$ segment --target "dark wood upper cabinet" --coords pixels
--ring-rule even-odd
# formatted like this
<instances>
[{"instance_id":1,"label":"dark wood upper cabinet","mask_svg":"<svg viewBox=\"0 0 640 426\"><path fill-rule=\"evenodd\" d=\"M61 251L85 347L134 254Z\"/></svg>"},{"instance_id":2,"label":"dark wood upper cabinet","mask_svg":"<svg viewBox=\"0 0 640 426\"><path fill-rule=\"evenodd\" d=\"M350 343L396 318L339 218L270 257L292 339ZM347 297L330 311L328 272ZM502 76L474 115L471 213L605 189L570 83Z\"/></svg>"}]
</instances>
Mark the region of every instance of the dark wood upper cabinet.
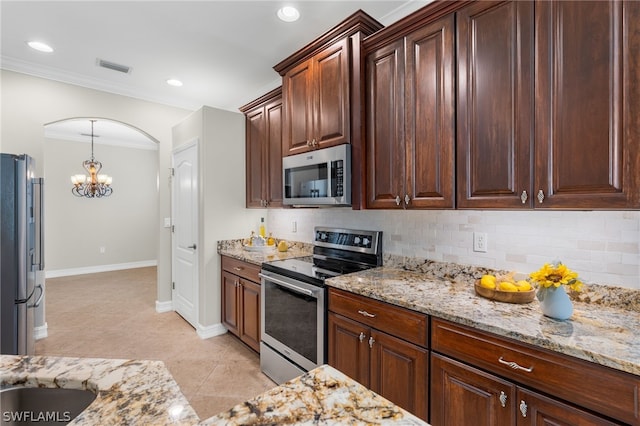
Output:
<instances>
[{"instance_id":1,"label":"dark wood upper cabinet","mask_svg":"<svg viewBox=\"0 0 640 426\"><path fill-rule=\"evenodd\" d=\"M612 208L640 208L640 95L640 11L639 2L599 1L538 1L536 5L536 75L535 208L607 209Z\"/></svg>"},{"instance_id":2,"label":"dark wood upper cabinet","mask_svg":"<svg viewBox=\"0 0 640 426\"><path fill-rule=\"evenodd\" d=\"M283 98L284 108L283 125L284 155L291 155L345 143L359 143L361 115L360 76L361 72L360 53L361 38L380 29L382 25L362 11L358 11L308 45L273 67L283 78Z\"/></svg>"},{"instance_id":3,"label":"dark wood upper cabinet","mask_svg":"<svg viewBox=\"0 0 640 426\"><path fill-rule=\"evenodd\" d=\"M367 126L366 145L368 166L367 175L367 208L454 208L454 149L455 145L454 102L454 16L449 15L368 52L366 58L366 118Z\"/></svg>"},{"instance_id":4,"label":"dark wood upper cabinet","mask_svg":"<svg viewBox=\"0 0 640 426\"><path fill-rule=\"evenodd\" d=\"M283 189L282 180L282 108L281 87L240 108L246 118L246 208L282 207L282 193Z\"/></svg>"},{"instance_id":5,"label":"dark wood upper cabinet","mask_svg":"<svg viewBox=\"0 0 640 426\"><path fill-rule=\"evenodd\" d=\"M511 208L604 209L640 208L640 82L640 68L637 54L640 43L640 8L636 2L598 1L479 2L469 5L457 12L457 53L458 65L457 128L457 207L462 208Z\"/></svg>"},{"instance_id":6,"label":"dark wood upper cabinet","mask_svg":"<svg viewBox=\"0 0 640 426\"><path fill-rule=\"evenodd\" d=\"M461 208L519 208L531 206L531 185L534 111L533 106L533 81L534 3L526 1L508 2L477 2L457 12L457 57L458 81L457 104L457 206Z\"/></svg>"}]
</instances>

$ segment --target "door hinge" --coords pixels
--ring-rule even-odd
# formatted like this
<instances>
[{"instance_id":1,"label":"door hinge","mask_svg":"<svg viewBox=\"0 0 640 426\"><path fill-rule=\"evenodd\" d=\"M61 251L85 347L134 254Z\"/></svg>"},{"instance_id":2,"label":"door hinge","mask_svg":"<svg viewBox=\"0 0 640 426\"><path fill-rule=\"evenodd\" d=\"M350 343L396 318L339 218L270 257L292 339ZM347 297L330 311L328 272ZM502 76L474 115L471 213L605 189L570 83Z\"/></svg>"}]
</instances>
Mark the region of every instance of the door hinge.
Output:
<instances>
[{"instance_id":1,"label":"door hinge","mask_svg":"<svg viewBox=\"0 0 640 426\"><path fill-rule=\"evenodd\" d=\"M174 233L175 231L175 225L172 225L171 228L171 232Z\"/></svg>"},{"instance_id":2,"label":"door hinge","mask_svg":"<svg viewBox=\"0 0 640 426\"><path fill-rule=\"evenodd\" d=\"M172 289L175 290L175 282L172 282Z\"/></svg>"},{"instance_id":3,"label":"door hinge","mask_svg":"<svg viewBox=\"0 0 640 426\"><path fill-rule=\"evenodd\" d=\"M173 168L168 169L170 170L170 174L171 176L175 176L175 169Z\"/></svg>"}]
</instances>

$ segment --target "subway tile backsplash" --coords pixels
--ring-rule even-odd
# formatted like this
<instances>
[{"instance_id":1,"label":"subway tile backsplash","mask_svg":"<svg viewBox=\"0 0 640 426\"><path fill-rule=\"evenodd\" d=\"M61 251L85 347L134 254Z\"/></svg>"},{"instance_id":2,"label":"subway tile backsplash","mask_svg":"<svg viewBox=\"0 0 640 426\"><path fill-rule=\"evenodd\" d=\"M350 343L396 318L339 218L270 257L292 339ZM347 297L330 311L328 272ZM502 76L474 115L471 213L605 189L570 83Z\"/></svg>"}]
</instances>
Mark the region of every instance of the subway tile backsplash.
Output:
<instances>
[{"instance_id":1,"label":"subway tile backsplash","mask_svg":"<svg viewBox=\"0 0 640 426\"><path fill-rule=\"evenodd\" d=\"M326 208L322 209L273 209L267 211L267 229L276 237L304 242L312 242L314 226L323 226L383 230L383 253L448 262L528 273L538 269L543 263L559 259L579 273L584 282L640 289L640 211L518 211L450 210L383 211L371 210L355 211L348 208ZM473 232L487 233L487 253L473 251ZM294 221L298 232L292 232Z\"/></svg>"}]
</instances>

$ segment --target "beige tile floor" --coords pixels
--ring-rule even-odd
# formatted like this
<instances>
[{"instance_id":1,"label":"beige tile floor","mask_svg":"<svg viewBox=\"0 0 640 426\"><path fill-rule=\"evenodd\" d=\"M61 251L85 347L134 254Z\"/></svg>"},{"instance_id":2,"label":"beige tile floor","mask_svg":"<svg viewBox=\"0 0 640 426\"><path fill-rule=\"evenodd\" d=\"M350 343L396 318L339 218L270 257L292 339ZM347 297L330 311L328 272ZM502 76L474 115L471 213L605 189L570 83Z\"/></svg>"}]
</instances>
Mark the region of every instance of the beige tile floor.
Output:
<instances>
[{"instance_id":1,"label":"beige tile floor","mask_svg":"<svg viewBox=\"0 0 640 426\"><path fill-rule=\"evenodd\" d=\"M215 337L204 340L198 337L193 327L174 312L160 313L155 312L156 288L156 267L46 279L46 318L49 336L36 342L36 355L160 360L165 363L184 394L202 420L207 418L276 386L269 378L260 372L258 355L230 334Z\"/></svg>"}]
</instances>

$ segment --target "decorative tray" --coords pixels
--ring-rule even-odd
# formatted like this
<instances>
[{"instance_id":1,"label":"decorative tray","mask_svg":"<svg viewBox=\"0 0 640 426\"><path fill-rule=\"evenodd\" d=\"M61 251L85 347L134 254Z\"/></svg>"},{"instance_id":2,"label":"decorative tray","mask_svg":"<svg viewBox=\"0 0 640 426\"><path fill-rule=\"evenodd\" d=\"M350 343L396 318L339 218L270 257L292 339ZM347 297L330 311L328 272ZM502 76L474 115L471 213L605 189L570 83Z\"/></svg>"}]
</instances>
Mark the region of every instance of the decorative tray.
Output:
<instances>
[{"instance_id":1,"label":"decorative tray","mask_svg":"<svg viewBox=\"0 0 640 426\"><path fill-rule=\"evenodd\" d=\"M271 252L276 250L276 245L255 246L248 246L243 244L242 246L244 250L252 252Z\"/></svg>"},{"instance_id":2,"label":"decorative tray","mask_svg":"<svg viewBox=\"0 0 640 426\"><path fill-rule=\"evenodd\" d=\"M479 296L493 300L507 303L524 304L532 302L535 297L535 290L512 292L501 291L480 286L478 279L475 283L475 291Z\"/></svg>"}]
</instances>

